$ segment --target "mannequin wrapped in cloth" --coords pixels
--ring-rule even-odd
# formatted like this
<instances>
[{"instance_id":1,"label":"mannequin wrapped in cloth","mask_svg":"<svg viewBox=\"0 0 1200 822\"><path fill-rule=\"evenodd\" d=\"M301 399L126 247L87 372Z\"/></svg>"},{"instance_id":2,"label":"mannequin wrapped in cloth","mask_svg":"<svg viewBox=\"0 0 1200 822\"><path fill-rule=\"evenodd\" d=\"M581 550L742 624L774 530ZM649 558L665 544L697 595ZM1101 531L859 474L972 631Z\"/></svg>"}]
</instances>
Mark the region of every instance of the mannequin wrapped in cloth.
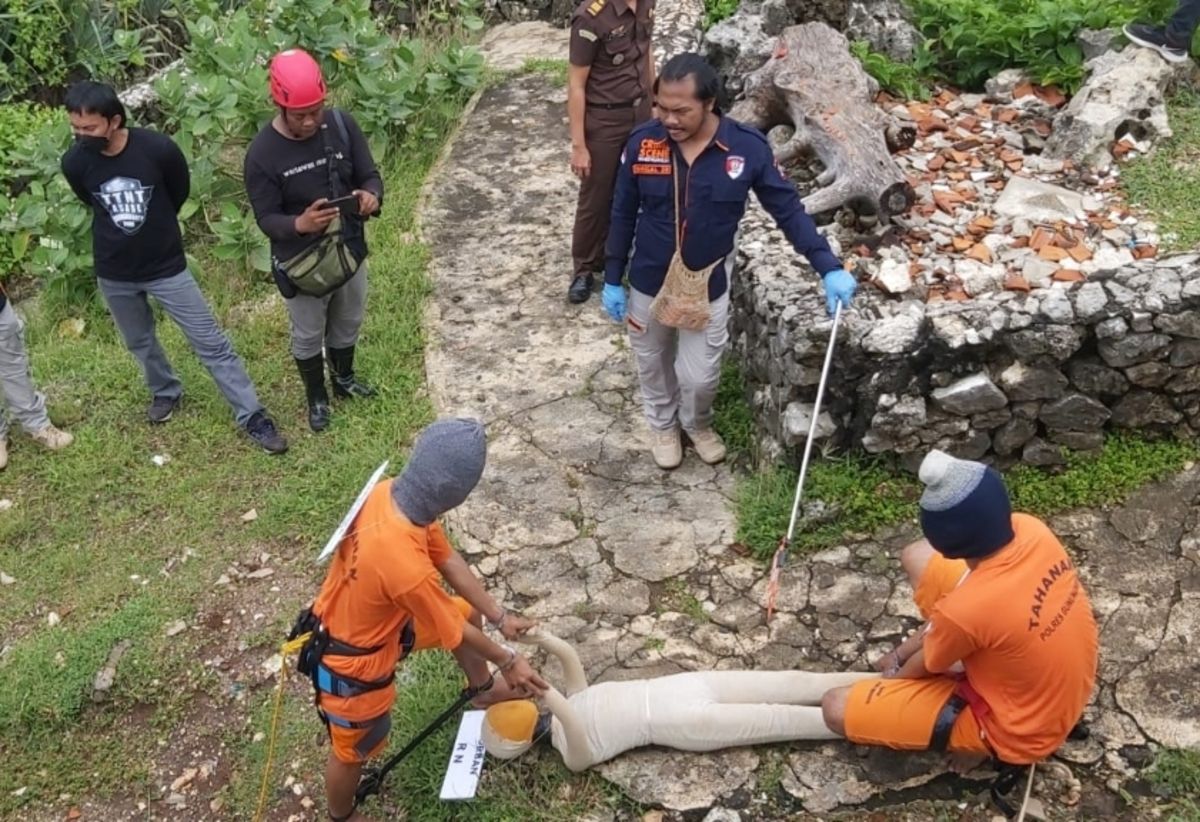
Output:
<instances>
[{"instance_id":1,"label":"mannequin wrapped in cloth","mask_svg":"<svg viewBox=\"0 0 1200 822\"><path fill-rule=\"evenodd\" d=\"M697 752L794 740L826 740L842 738L825 726L820 705L824 693L879 675L865 672L813 673L798 671L719 671L682 673L650 679L589 684L576 651L567 643L543 631L531 631L518 640L535 644L559 659L564 672L566 696L552 687L541 697L548 714L542 714L532 700L507 700L488 707L481 732L486 750L497 758L512 759L530 749L535 742L549 734L551 743L572 771L581 771L636 748L652 745Z\"/></svg>"}]
</instances>

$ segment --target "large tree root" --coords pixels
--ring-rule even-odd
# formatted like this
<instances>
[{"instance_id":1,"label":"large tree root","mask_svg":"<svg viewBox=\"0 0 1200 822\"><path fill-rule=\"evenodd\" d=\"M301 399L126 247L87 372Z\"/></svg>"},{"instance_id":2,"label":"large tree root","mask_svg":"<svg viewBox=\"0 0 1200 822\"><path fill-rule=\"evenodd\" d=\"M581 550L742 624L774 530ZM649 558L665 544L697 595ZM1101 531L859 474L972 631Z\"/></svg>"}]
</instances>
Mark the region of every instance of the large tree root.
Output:
<instances>
[{"instance_id":1,"label":"large tree root","mask_svg":"<svg viewBox=\"0 0 1200 822\"><path fill-rule=\"evenodd\" d=\"M905 212L913 203L916 195L904 174L892 159L889 151L910 147L916 135L911 128L894 123L873 103L873 82L850 52L847 38L824 23L815 22L785 28L772 58L761 68L746 77L743 97L731 108L730 116L765 132L778 125L792 126L793 137L776 150L776 159L784 165L806 155L815 155L825 167L816 182L822 187L804 199L805 208L814 215L847 206L861 214L876 214L882 217Z\"/></svg>"}]
</instances>

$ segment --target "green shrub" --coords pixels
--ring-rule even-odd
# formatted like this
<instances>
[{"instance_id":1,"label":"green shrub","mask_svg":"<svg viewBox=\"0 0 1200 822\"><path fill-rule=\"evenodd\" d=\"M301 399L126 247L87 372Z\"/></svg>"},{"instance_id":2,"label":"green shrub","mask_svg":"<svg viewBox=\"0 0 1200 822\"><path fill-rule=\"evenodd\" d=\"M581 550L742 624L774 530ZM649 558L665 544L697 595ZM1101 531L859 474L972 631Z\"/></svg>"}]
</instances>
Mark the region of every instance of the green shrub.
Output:
<instances>
[{"instance_id":1,"label":"green shrub","mask_svg":"<svg viewBox=\"0 0 1200 822\"><path fill-rule=\"evenodd\" d=\"M850 46L851 53L862 63L864 70L878 82L883 90L899 98L925 100L930 98L930 80L932 75L934 59L927 41L920 41L912 62L899 62L882 53L874 52L866 41L855 41Z\"/></svg>"},{"instance_id":2,"label":"green shrub","mask_svg":"<svg viewBox=\"0 0 1200 822\"><path fill-rule=\"evenodd\" d=\"M1025 68L1039 83L1060 85L1069 92L1077 89L1084 76L1082 54L1075 37L1082 28L1100 29L1120 25L1134 18L1164 19L1174 5L1164 0L1143 0L1129 4L1118 0L912 0L916 25L929 42L938 65L952 83L970 89L980 88L985 80L1006 68Z\"/></svg>"},{"instance_id":3,"label":"green shrub","mask_svg":"<svg viewBox=\"0 0 1200 822\"><path fill-rule=\"evenodd\" d=\"M45 100L54 98L61 85L84 74L108 79L122 85L142 75L153 63L166 61L178 55L182 47L178 20L191 4L182 0L6 0L6 10L0 13L0 100L29 95Z\"/></svg>"},{"instance_id":4,"label":"green shrub","mask_svg":"<svg viewBox=\"0 0 1200 822\"><path fill-rule=\"evenodd\" d=\"M0 186L5 185L13 171L10 158L14 151L26 141L30 135L36 133L56 119L56 112L52 109L27 102L0 105Z\"/></svg>"},{"instance_id":5,"label":"green shrub","mask_svg":"<svg viewBox=\"0 0 1200 822\"><path fill-rule=\"evenodd\" d=\"M191 196L181 211L191 248L201 243L212 256L243 270L269 271L268 243L255 224L241 181L242 160L249 140L273 114L267 92L266 66L271 54L299 43L322 63L335 103L351 110L367 135L378 163L385 162L390 147L400 142L418 111L451 103L476 88L484 67L479 53L453 38L434 46L416 39L396 40L376 24L369 0L252 0L227 13L224 0L196 0L186 27L188 42L182 66L157 80L159 125L176 140L189 160L192 177ZM89 217L62 179L58 162L69 141L69 131L58 117L14 150L13 208L0 214L0 278L13 273L43 278L66 302L79 302L91 294ZM475 28L473 21L462 20L461 29ZM454 9L472 9L460 2Z\"/></svg>"}]
</instances>

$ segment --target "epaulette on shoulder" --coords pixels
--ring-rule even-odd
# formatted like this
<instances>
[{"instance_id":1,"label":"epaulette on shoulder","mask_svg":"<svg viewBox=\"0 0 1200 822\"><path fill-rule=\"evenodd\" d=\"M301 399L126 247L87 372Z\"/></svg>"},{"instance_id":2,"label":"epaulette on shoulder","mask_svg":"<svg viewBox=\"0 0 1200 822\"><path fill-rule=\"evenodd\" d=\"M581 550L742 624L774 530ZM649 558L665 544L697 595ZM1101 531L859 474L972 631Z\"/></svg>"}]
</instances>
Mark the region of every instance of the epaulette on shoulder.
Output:
<instances>
[{"instance_id":1,"label":"epaulette on shoulder","mask_svg":"<svg viewBox=\"0 0 1200 822\"><path fill-rule=\"evenodd\" d=\"M593 17L597 16L607 3L607 0L593 0L587 7L587 13Z\"/></svg>"}]
</instances>

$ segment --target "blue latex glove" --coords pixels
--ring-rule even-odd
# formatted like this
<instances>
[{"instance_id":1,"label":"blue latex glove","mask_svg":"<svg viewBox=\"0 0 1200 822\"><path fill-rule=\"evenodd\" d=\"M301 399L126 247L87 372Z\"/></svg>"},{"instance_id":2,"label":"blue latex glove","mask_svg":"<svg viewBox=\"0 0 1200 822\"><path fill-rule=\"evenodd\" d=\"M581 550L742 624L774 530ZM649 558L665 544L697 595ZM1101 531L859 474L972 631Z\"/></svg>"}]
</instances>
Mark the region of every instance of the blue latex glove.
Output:
<instances>
[{"instance_id":1,"label":"blue latex glove","mask_svg":"<svg viewBox=\"0 0 1200 822\"><path fill-rule=\"evenodd\" d=\"M853 276L843 269L839 268L827 272L823 278L824 289L826 293L827 307L830 317L834 315L836 306L840 302L844 310L849 308L857 287L857 281Z\"/></svg>"},{"instance_id":2,"label":"blue latex glove","mask_svg":"<svg viewBox=\"0 0 1200 822\"><path fill-rule=\"evenodd\" d=\"M602 304L605 311L614 322L623 322L626 315L626 294L623 285L605 284L602 293Z\"/></svg>"}]
</instances>

